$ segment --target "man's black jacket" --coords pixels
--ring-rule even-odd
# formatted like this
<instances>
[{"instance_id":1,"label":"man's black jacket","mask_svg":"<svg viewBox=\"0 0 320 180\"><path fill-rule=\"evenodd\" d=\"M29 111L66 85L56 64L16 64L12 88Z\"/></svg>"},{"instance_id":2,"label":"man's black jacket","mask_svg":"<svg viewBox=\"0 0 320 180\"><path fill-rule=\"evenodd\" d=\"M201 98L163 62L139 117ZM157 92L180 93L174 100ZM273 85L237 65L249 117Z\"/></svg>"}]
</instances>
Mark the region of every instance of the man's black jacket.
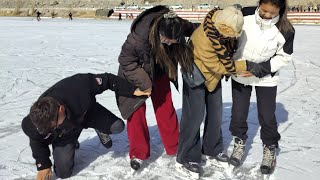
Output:
<instances>
[{"instance_id":1,"label":"man's black jacket","mask_svg":"<svg viewBox=\"0 0 320 180\"><path fill-rule=\"evenodd\" d=\"M133 96L136 87L120 77L107 73L102 74L77 74L67 78L63 79L55 84L41 95L40 97L53 97L65 106L67 117L59 128L54 134L43 135L39 134L36 128L29 117L29 115L24 118L22 122L22 128L24 132L29 138L33 156L36 161L37 169L40 170L50 168L52 164L49 158L50 156L49 144L53 143L62 146L72 142L75 142L79 136L83 128L87 128L87 124L86 119L83 118L86 113L96 102L95 96L102 93L104 91L109 89L125 96Z\"/></svg>"}]
</instances>

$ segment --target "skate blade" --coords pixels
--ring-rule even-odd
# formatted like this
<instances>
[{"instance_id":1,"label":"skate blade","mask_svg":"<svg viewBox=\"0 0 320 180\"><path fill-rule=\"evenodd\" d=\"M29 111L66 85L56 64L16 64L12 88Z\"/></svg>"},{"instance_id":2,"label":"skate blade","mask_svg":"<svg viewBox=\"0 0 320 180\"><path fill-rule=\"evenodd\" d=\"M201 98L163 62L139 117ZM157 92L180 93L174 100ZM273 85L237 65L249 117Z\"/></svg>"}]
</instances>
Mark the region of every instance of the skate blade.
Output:
<instances>
[{"instance_id":1,"label":"skate blade","mask_svg":"<svg viewBox=\"0 0 320 180\"><path fill-rule=\"evenodd\" d=\"M182 164L178 163L176 163L175 166L176 170L181 174L182 174L190 179L200 179L200 174L198 173L193 172L188 170L184 168Z\"/></svg>"}]
</instances>

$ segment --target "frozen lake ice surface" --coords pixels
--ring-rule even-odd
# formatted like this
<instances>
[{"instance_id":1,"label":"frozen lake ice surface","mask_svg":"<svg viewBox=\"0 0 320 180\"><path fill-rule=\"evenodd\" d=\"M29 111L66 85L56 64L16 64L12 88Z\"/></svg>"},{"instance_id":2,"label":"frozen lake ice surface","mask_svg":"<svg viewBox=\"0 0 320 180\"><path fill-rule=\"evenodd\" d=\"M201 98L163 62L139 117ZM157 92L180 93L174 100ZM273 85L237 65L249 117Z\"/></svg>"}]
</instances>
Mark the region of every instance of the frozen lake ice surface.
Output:
<instances>
[{"instance_id":1,"label":"frozen lake ice surface","mask_svg":"<svg viewBox=\"0 0 320 180\"><path fill-rule=\"evenodd\" d=\"M0 179L35 179L37 173L29 144L28 138L21 129L21 121L28 113L30 107L45 90L61 79L77 73L99 73L108 72L116 74L118 69L118 57L123 43L130 30L131 21L80 19L73 20L44 18L39 22L34 18L0 17L0 157ZM293 61L285 68L281 70L280 75L281 82L278 88L276 115L282 137L279 143L280 149L277 158L277 166L275 172L267 178L281 180L285 179L296 180L305 179L314 180L319 179L320 163L320 77L319 38L320 26L302 25L295 25L296 32ZM112 135L114 146L110 149L105 149L92 129L84 129L79 139L80 149L76 151L74 172L71 179L187 179L175 170L175 157L167 156L164 151L157 127L151 101L147 100L147 115L151 145L151 157L145 161L142 169L132 174L129 162L128 149L128 142L126 130L120 134ZM257 118L255 92L253 92L248 120L249 126L249 137L246 149L246 158L241 168L231 174L220 168L208 165L204 166L205 173L200 179L226 179L253 180L263 178L259 172L259 168L262 157L262 143L260 139L259 126ZM232 137L228 129L231 115L231 87L230 82L223 82L223 90L224 112L223 127L224 143L226 151L230 156L233 146ZM107 91L97 97L98 101L120 117L113 91ZM179 119L181 115L182 99L182 81L179 77L180 88L178 92L172 85L173 100Z\"/></svg>"}]
</instances>

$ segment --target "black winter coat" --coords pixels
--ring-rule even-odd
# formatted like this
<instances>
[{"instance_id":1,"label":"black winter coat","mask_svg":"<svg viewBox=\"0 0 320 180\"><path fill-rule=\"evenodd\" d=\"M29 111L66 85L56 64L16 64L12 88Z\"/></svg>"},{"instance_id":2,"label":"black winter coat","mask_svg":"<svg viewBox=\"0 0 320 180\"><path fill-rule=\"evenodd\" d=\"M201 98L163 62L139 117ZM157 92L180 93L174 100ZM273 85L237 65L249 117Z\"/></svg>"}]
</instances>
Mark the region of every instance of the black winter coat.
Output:
<instances>
[{"instance_id":1,"label":"black winter coat","mask_svg":"<svg viewBox=\"0 0 320 180\"><path fill-rule=\"evenodd\" d=\"M24 132L29 138L33 156L35 159L38 170L49 168L53 165L50 160L50 151L48 145L53 143L58 146L62 146L76 141L78 138L83 128L87 128L87 119L83 118L92 105L95 105L96 101L95 96L108 89L109 89L125 96L133 96L136 87L124 79L108 73L102 74L77 74L59 81L41 95L40 97L53 97L65 106L67 118L64 121L54 133L46 135L41 135L39 133L29 117L29 115L24 118L22 122L22 128Z\"/></svg>"},{"instance_id":2,"label":"black winter coat","mask_svg":"<svg viewBox=\"0 0 320 180\"><path fill-rule=\"evenodd\" d=\"M152 87L152 82L160 75L155 73L164 72L164 70L161 70L159 65L155 64L151 50L151 46L149 42L149 33L154 19L170 11L166 6L157 6L147 10L140 14L133 22L131 27L131 31L122 47L122 49L118 60L120 64L118 74L118 76L126 78L130 82L134 84L142 90L145 90ZM147 97L126 97L116 94L117 98L117 103L122 116L124 119L128 119L131 115L134 112L143 104ZM190 37L192 33L199 25L198 23L192 23L185 20L183 27L185 37ZM177 82L173 82L177 86Z\"/></svg>"}]
</instances>

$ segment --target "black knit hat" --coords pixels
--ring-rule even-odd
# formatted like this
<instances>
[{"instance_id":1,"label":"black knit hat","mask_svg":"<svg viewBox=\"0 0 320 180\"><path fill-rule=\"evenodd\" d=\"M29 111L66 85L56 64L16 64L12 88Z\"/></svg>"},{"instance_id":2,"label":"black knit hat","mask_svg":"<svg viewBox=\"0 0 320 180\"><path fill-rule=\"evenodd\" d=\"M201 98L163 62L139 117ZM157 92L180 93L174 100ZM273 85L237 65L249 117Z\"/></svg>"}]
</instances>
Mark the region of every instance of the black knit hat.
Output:
<instances>
[{"instance_id":1,"label":"black knit hat","mask_svg":"<svg viewBox=\"0 0 320 180\"><path fill-rule=\"evenodd\" d=\"M178 17L176 13L172 11L169 11L169 12L163 15L163 19L160 21L159 26L159 34L160 34L168 38L177 40L181 38L183 35L182 27L183 25L183 20L179 17Z\"/></svg>"}]
</instances>

